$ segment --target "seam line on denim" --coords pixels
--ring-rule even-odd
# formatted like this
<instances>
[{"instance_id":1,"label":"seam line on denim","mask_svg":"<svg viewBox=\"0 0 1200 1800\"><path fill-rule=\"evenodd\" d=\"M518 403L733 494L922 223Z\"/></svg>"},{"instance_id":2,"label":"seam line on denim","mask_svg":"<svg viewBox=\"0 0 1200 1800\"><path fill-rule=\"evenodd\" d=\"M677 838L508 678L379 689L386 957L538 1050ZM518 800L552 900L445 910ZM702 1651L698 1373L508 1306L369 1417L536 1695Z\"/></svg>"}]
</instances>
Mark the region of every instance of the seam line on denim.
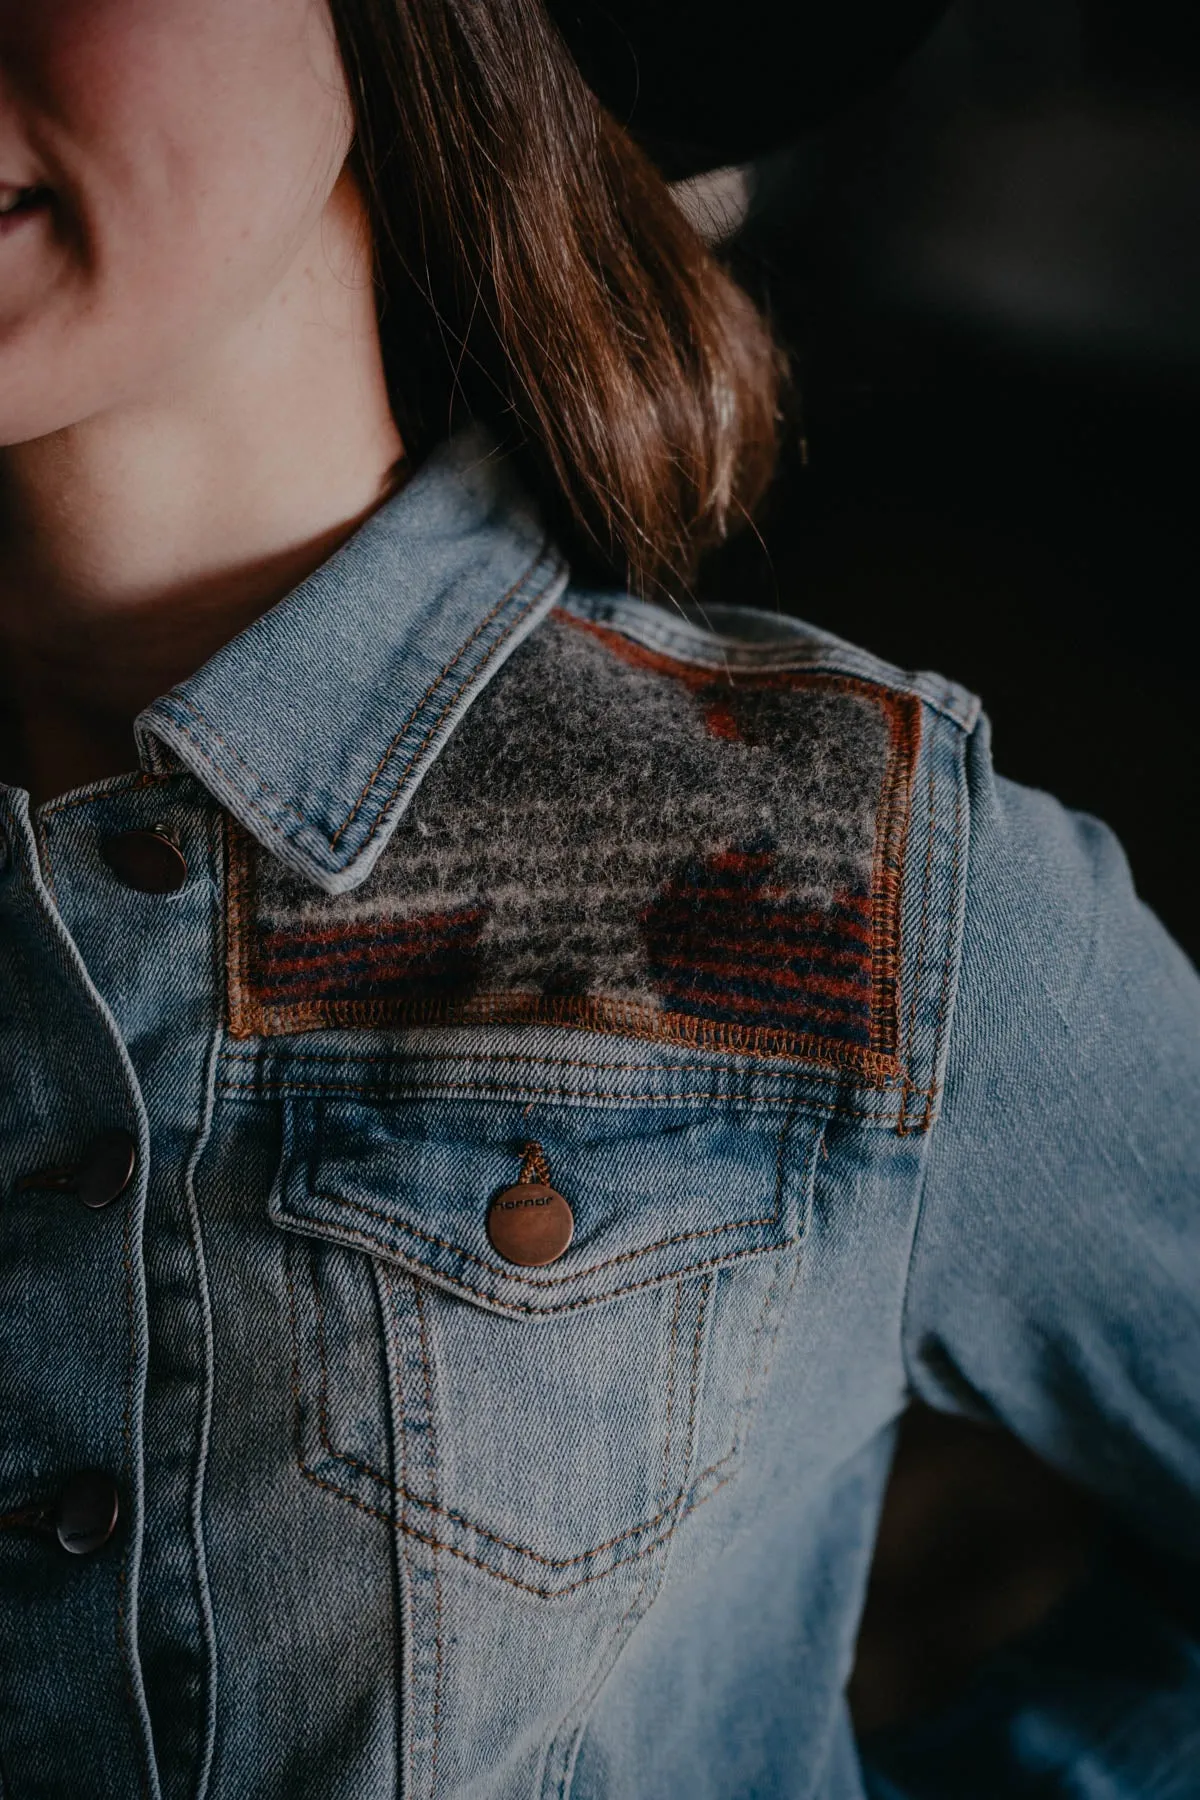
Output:
<instances>
[{"instance_id":1,"label":"seam line on denim","mask_svg":"<svg viewBox=\"0 0 1200 1800\"><path fill-rule=\"evenodd\" d=\"M602 622L567 605L555 607L555 615L571 622L610 630L652 651L718 674L732 670L741 673L769 672L804 673L863 682L894 695L909 698L943 718L965 736L972 731L979 710L978 697L950 683L942 683L934 693L912 682L902 670L878 669L871 673L845 668L846 658L829 646L822 645L815 656L761 660L754 654L761 646L721 642L722 660L707 660L697 654L697 642L688 635L650 621L636 623L623 608L612 611ZM954 698L956 691L969 703L959 715Z\"/></svg>"},{"instance_id":2,"label":"seam line on denim","mask_svg":"<svg viewBox=\"0 0 1200 1800\"><path fill-rule=\"evenodd\" d=\"M916 965L910 1001L904 1058L905 1073L901 1107L897 1127L897 1135L909 1135L908 1110L912 1092L911 1079L916 1010L922 987L930 919L935 833L935 798L936 792L934 759L930 754L928 773L927 843L925 860L921 919L917 949Z\"/></svg>"},{"instance_id":3,"label":"seam line on denim","mask_svg":"<svg viewBox=\"0 0 1200 1800\"><path fill-rule=\"evenodd\" d=\"M150 787L163 785L179 776L181 771L174 770L161 773L142 771L130 774L123 783L109 788L102 792L91 791L69 795L43 803L36 811L41 817L48 818L71 809L118 799L129 793L138 792Z\"/></svg>"},{"instance_id":4,"label":"seam line on denim","mask_svg":"<svg viewBox=\"0 0 1200 1800\"><path fill-rule=\"evenodd\" d=\"M639 1107L665 1106L694 1101L734 1101L772 1109L800 1106L809 1114L858 1117L891 1126L896 1116L885 1110L858 1108L823 1097L734 1093L713 1089L662 1095L646 1094L634 1095L621 1091L550 1089L542 1086L520 1087L506 1083L424 1083L411 1090L398 1084L360 1083L343 1084L263 1080L255 1083L222 1082L219 1089L229 1095L259 1098L271 1093L317 1098L329 1094L389 1099L415 1094L419 1098L456 1094L472 1097L511 1096L538 1100L635 1101Z\"/></svg>"},{"instance_id":5,"label":"seam line on denim","mask_svg":"<svg viewBox=\"0 0 1200 1800\"><path fill-rule=\"evenodd\" d=\"M677 1234L566 1275L540 1278L513 1274L453 1242L398 1219L393 1215L341 1195L320 1190L311 1197L332 1203L395 1228L402 1234L413 1236L433 1248L451 1251L457 1257L504 1281L543 1291L574 1284L616 1266L638 1261L644 1257L677 1244L711 1238L732 1230L751 1229L779 1224L780 1215L778 1192L776 1209L772 1214L729 1221L708 1228ZM298 1214L289 1209L287 1217L295 1223L313 1222L308 1214Z\"/></svg>"},{"instance_id":6,"label":"seam line on denim","mask_svg":"<svg viewBox=\"0 0 1200 1800\"><path fill-rule=\"evenodd\" d=\"M539 1305L517 1300L499 1299L495 1293L473 1286L458 1276L449 1276L435 1265L409 1252L410 1260L429 1275L442 1281L451 1280L458 1291L470 1294L502 1313L541 1317L569 1312L604 1303L618 1296L661 1284L679 1274L692 1274L738 1261L753 1255L762 1255L801 1242L803 1233L798 1233L793 1236L722 1253L687 1265L683 1270L674 1270L615 1288L607 1288L599 1295L581 1297L557 1304ZM364 1246L379 1256L382 1252L377 1238L347 1225L336 1232L336 1241L349 1241ZM313 1223L289 1217L285 1227L302 1235L313 1236Z\"/></svg>"},{"instance_id":7,"label":"seam line on denim","mask_svg":"<svg viewBox=\"0 0 1200 1800\"><path fill-rule=\"evenodd\" d=\"M679 1490L671 1502L652 1518L638 1522L612 1538L570 1558L553 1558L505 1539L457 1511L409 1491L397 1494L396 1486L379 1471L344 1451L334 1449L327 1436L325 1422L318 1412L318 1435L329 1458L364 1476L385 1491L397 1496L402 1502L441 1517L490 1543L548 1568L566 1570L589 1561L629 1539L656 1531L665 1519L692 1509L686 1505L689 1496L738 1455L737 1442L719 1459ZM306 1459L300 1434L302 1410L299 1358L300 1344L298 1304L290 1267L284 1267L293 1327L293 1391L296 1408L297 1458L302 1472L319 1486L363 1506L363 1510L394 1524L393 1516L363 1504L353 1492L317 1477ZM400 1527L428 1546L445 1549L500 1579L512 1579L483 1561L455 1548L452 1544L402 1523ZM648 1553L663 1540L659 1537L623 1562ZM529 1591L554 1595L572 1588ZM607 1569L585 1579L601 1579Z\"/></svg>"},{"instance_id":8,"label":"seam line on denim","mask_svg":"<svg viewBox=\"0 0 1200 1800\"><path fill-rule=\"evenodd\" d=\"M666 1503L669 1487L670 1465L675 1397L678 1329L683 1300L684 1281L681 1276L676 1283L676 1292L669 1335L665 1431L661 1476L658 1491L658 1499L660 1506Z\"/></svg>"},{"instance_id":9,"label":"seam line on denim","mask_svg":"<svg viewBox=\"0 0 1200 1800\"><path fill-rule=\"evenodd\" d=\"M947 1017L952 968L955 950L955 939L952 923L947 928L947 947L943 964L941 990L934 1034L934 1050L932 1068L935 1072L940 1058ZM957 892L961 860L964 813L963 789L964 773L961 757L956 772L955 821L950 883L952 908L957 906ZM928 1092L920 1129L924 1131L929 1129L940 1084L933 1074Z\"/></svg>"}]
</instances>

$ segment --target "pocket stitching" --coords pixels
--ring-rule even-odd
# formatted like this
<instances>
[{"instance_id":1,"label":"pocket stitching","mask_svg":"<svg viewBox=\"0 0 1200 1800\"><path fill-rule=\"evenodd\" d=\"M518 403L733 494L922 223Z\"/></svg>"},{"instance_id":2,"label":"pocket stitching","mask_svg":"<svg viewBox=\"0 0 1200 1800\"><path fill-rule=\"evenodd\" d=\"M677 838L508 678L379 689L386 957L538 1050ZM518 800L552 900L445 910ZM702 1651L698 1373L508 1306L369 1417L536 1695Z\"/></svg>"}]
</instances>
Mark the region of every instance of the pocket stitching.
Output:
<instances>
[{"instance_id":1,"label":"pocket stitching","mask_svg":"<svg viewBox=\"0 0 1200 1800\"><path fill-rule=\"evenodd\" d=\"M320 1476L306 1459L302 1430L303 1406L300 1377L300 1342L297 1301L289 1258L284 1260L293 1346L292 1385L295 1453L299 1474L314 1487L348 1502L362 1513L436 1550L442 1550L489 1576L541 1599L561 1599L637 1560L647 1557L672 1537L684 1520L735 1478L736 1466L731 1467L702 1494L700 1488L741 1456L754 1369L748 1377L741 1409L743 1428L725 1455L703 1470L657 1516L580 1555L560 1562L513 1545L466 1519L399 1490L373 1470L322 1441L331 1459L359 1472L402 1501L443 1513L451 1522L545 1566L567 1568L601 1553L640 1531L653 1530L663 1519L676 1514L668 1528L629 1554L562 1587L544 1587L518 1578L430 1532L420 1530L403 1516L369 1503L354 1491ZM776 1287L772 1284L755 1336L760 1338ZM698 1369L693 1362L692 1395L698 1390ZM787 1284L789 1294L801 1264L797 1257L792 1281ZM692 1423L694 1432L696 1411L693 1398ZM701 1340L698 1332L694 1357ZM707 1295L701 1309L707 1311Z\"/></svg>"},{"instance_id":2,"label":"pocket stitching","mask_svg":"<svg viewBox=\"0 0 1200 1800\"><path fill-rule=\"evenodd\" d=\"M724 1232L778 1224L782 1215L786 1148L795 1116L794 1109L787 1116L778 1137L774 1205L772 1214L730 1221L706 1229L678 1234L563 1275L540 1277L514 1274L452 1242L359 1201L317 1188L311 1197L376 1220L433 1247L449 1250L457 1257L508 1283L544 1289L569 1285L614 1267L637 1260L674 1245L717 1236ZM442 1275L473 1296L518 1310L541 1312L565 1311L596 1302L588 1297L556 1307L538 1307L515 1301L503 1302L455 1276L451 1277L414 1255L413 1260L434 1275ZM278 1210L298 1229L315 1222L299 1219L295 1212L285 1212L282 1188ZM648 1284L640 1283L610 1290L595 1299L609 1299ZM678 1272L682 1274L712 1266L725 1259L719 1257ZM759 1252L774 1246L756 1246L729 1254L729 1258ZM366 1234L347 1231L368 1245L374 1241ZM798 1241L798 1236L784 1240L784 1246Z\"/></svg>"},{"instance_id":3,"label":"pocket stitching","mask_svg":"<svg viewBox=\"0 0 1200 1800\"><path fill-rule=\"evenodd\" d=\"M506 1281L543 1288L566 1285L616 1266L634 1261L676 1244L715 1236L727 1231L777 1224L780 1216L778 1187L776 1211L769 1215L726 1222L713 1227L672 1236L567 1274L541 1278L513 1274L453 1242L422 1231L418 1226L398 1220L392 1215L340 1195L319 1191L312 1198L326 1201L375 1219L432 1246L449 1250L459 1257ZM436 1273L442 1273L429 1264L421 1263ZM616 1289L608 1292L619 1293L630 1289ZM461 1283L470 1292L480 1292Z\"/></svg>"},{"instance_id":4,"label":"pocket stitching","mask_svg":"<svg viewBox=\"0 0 1200 1800\"><path fill-rule=\"evenodd\" d=\"M521 1580L444 1540L422 1531L378 1507L372 1506L350 1490L320 1476L305 1462L300 1451L299 1470L302 1477L319 1489L343 1499L365 1514L435 1549L441 1549L492 1577L540 1598L553 1599L562 1598L595 1581L605 1579L616 1569L650 1554L673 1535L684 1517L708 1500L733 1477L733 1470L713 1484L709 1490L676 1518L669 1528L649 1543L605 1568L585 1576L563 1587L545 1588ZM697 1479L696 1487L706 1474L714 1473L730 1459L728 1455Z\"/></svg>"},{"instance_id":5,"label":"pocket stitching","mask_svg":"<svg viewBox=\"0 0 1200 1800\"><path fill-rule=\"evenodd\" d=\"M670 1486L670 1454L674 1423L677 1375L678 1328L683 1302L684 1283L681 1277L676 1283L676 1297L671 1321L668 1357L668 1373L666 1415L666 1426L661 1477L658 1490L659 1505L665 1504ZM690 1467L690 1455L684 1467Z\"/></svg>"},{"instance_id":6,"label":"pocket stitching","mask_svg":"<svg viewBox=\"0 0 1200 1800\"><path fill-rule=\"evenodd\" d=\"M441 1735L444 1658L442 1583L438 1544L432 1543L435 1634L435 1661L432 1704L432 1744L430 1753L429 1794L434 1795ZM437 1410L435 1404L433 1370L424 1305L418 1281L409 1276L418 1319L422 1374L425 1396L425 1420L427 1431L430 1487L435 1503L438 1490ZM408 1447L407 1413L401 1410L399 1428L403 1443L404 1468L407 1475ZM384 1265L383 1286L393 1307L395 1303L393 1272ZM410 1786L413 1736L410 1726L408 1734L408 1749L410 1765ZM410 1582L415 1573L411 1559L406 1557L410 1567ZM406 1541L413 1542L411 1533Z\"/></svg>"},{"instance_id":7,"label":"pocket stitching","mask_svg":"<svg viewBox=\"0 0 1200 1800\"><path fill-rule=\"evenodd\" d=\"M682 1506L688 1495L738 1453L738 1439L724 1456L689 1482L683 1482L672 1499L654 1517L643 1519L609 1539L569 1558L554 1558L503 1537L454 1508L447 1507L432 1499L425 1499L347 1451L337 1449L331 1442L327 1410L328 1366L322 1327L323 1305L311 1257L307 1259L318 1315L318 1350L320 1369L320 1397L317 1411L319 1440L325 1453L332 1460L371 1480L402 1503L439 1516L500 1547L550 1568L566 1569L587 1561L631 1537L654 1529ZM701 1347L711 1293L711 1277L707 1277L697 1310L697 1325L693 1343L689 1429L694 1437ZM297 1377L295 1396L298 1408L301 1403L298 1375L299 1355L298 1313L293 1309ZM415 1530L412 1534L432 1547L454 1548ZM295 1309L295 1291L290 1269L286 1274L290 1295ZM297 1446L303 1472L308 1472L301 1445ZM694 1445L690 1442L686 1467L690 1465ZM354 1497L348 1490L334 1489L350 1498ZM416 1302L420 1309L419 1289ZM400 1520L401 1529L408 1529Z\"/></svg>"},{"instance_id":8,"label":"pocket stitching","mask_svg":"<svg viewBox=\"0 0 1200 1800\"><path fill-rule=\"evenodd\" d=\"M777 1242L730 1251L642 1281L604 1290L602 1294L582 1297L554 1305L538 1305L530 1302L503 1300L456 1277L447 1276L432 1264L413 1257L416 1267L432 1276L435 1285L448 1281L452 1283L452 1291L466 1293L504 1312L546 1317L605 1303L612 1299L653 1286L664 1284L668 1280L717 1268L748 1256L769 1254L793 1247L801 1242L803 1233L798 1233ZM380 1248L377 1239L347 1226L333 1242L351 1241L378 1256ZM294 1220L289 1220L296 1235L306 1238L313 1235ZM650 1252L642 1251L614 1261L633 1260ZM667 1245L687 1238L664 1240ZM712 1235L699 1232L685 1237Z\"/></svg>"}]
</instances>

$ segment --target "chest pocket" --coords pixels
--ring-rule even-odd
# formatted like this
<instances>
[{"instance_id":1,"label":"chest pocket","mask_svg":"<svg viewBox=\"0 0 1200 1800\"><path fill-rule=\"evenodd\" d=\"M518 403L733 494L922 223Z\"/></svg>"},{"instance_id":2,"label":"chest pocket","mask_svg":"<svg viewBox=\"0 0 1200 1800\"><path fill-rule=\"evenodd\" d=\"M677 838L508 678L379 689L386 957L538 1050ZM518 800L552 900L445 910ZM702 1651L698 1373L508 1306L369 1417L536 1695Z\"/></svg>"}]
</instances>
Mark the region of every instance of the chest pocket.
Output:
<instances>
[{"instance_id":1,"label":"chest pocket","mask_svg":"<svg viewBox=\"0 0 1200 1800\"><path fill-rule=\"evenodd\" d=\"M823 1121L806 1115L635 1102L618 1111L578 1102L534 1106L414 1098L370 1104L293 1096L285 1101L283 1160L269 1210L291 1237L287 1260L295 1355L296 1441L303 1474L408 1533L539 1595L562 1594L648 1553L732 1475L784 1298L797 1269ZM570 1245L547 1267L517 1267L494 1250L486 1226L489 1201L515 1182L534 1139L538 1167L573 1209Z\"/></svg>"}]
</instances>

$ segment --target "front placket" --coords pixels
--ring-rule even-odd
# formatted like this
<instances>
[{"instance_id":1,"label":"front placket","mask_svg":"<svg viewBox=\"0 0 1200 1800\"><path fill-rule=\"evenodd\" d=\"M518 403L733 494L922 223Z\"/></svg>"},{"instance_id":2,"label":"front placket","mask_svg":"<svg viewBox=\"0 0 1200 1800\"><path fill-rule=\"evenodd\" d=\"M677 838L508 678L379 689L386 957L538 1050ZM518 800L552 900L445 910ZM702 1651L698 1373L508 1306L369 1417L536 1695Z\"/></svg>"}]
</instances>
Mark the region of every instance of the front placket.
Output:
<instances>
[{"instance_id":1,"label":"front placket","mask_svg":"<svg viewBox=\"0 0 1200 1800\"><path fill-rule=\"evenodd\" d=\"M142 1413L147 1344L142 1246L149 1140L138 1084L111 1013L91 979L47 888L23 796L16 796L0 812L4 868L0 875L0 1386L0 1764L6 1796L29 1800L84 1794L95 1800L123 1800L157 1793L136 1646L138 1573L142 1518Z\"/></svg>"},{"instance_id":2,"label":"front placket","mask_svg":"<svg viewBox=\"0 0 1200 1800\"><path fill-rule=\"evenodd\" d=\"M41 1432L43 1473L21 1469L18 1443L10 1443L4 1503L19 1506L73 1467L108 1472L118 1495L118 1521L110 1539L80 1558L28 1533L7 1533L9 1558L21 1559L26 1611L4 1635L8 1644L29 1635L41 1658L39 1674L29 1664L13 1749L0 1737L0 1754L15 1794L149 1795L188 1800L203 1791L213 1729L214 1659L203 1551L202 1490L211 1389L211 1336L202 1238L190 1180L209 1117L210 1067L219 1014L219 816L192 778L136 776L47 806L15 844L9 893L22 922L15 936L5 916L6 974L18 993L9 1018L5 1063L23 1064L24 1105L6 1105L5 1154L17 1222L29 1220L15 1257L4 1247L6 1307L25 1327L5 1353L4 1386L21 1388L25 1437ZM134 1177L107 1205L91 1208L62 1189L22 1185L26 1171L78 1161L124 1128L137 1137ZM49 1592L73 1593L88 1634L53 1623ZM113 1670L103 1705L97 1693L104 1647ZM78 1240L66 1250L58 1242L74 1221Z\"/></svg>"}]
</instances>

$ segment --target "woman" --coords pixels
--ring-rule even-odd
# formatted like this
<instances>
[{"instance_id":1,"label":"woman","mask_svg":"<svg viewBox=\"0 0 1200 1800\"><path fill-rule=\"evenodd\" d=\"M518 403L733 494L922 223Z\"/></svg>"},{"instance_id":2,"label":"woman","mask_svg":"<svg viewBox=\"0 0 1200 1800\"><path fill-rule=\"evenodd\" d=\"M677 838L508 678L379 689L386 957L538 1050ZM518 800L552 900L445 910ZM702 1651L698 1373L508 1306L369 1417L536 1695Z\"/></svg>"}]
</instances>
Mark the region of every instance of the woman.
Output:
<instances>
[{"instance_id":1,"label":"woman","mask_svg":"<svg viewBox=\"0 0 1200 1800\"><path fill-rule=\"evenodd\" d=\"M0 1779L8 1795L173 1796L859 1796L863 1776L841 1699L896 1419L914 1392L946 1410L996 1418L1172 1555L1193 1556L1200 1505L1196 1175L1200 1169L1196 975L1136 897L1105 827L995 777L976 699L782 619L675 608L697 555L748 511L771 473L778 367L767 333L588 89L533 2L49 0L1 6L0 614L5 668L0 1304Z\"/></svg>"}]
</instances>

